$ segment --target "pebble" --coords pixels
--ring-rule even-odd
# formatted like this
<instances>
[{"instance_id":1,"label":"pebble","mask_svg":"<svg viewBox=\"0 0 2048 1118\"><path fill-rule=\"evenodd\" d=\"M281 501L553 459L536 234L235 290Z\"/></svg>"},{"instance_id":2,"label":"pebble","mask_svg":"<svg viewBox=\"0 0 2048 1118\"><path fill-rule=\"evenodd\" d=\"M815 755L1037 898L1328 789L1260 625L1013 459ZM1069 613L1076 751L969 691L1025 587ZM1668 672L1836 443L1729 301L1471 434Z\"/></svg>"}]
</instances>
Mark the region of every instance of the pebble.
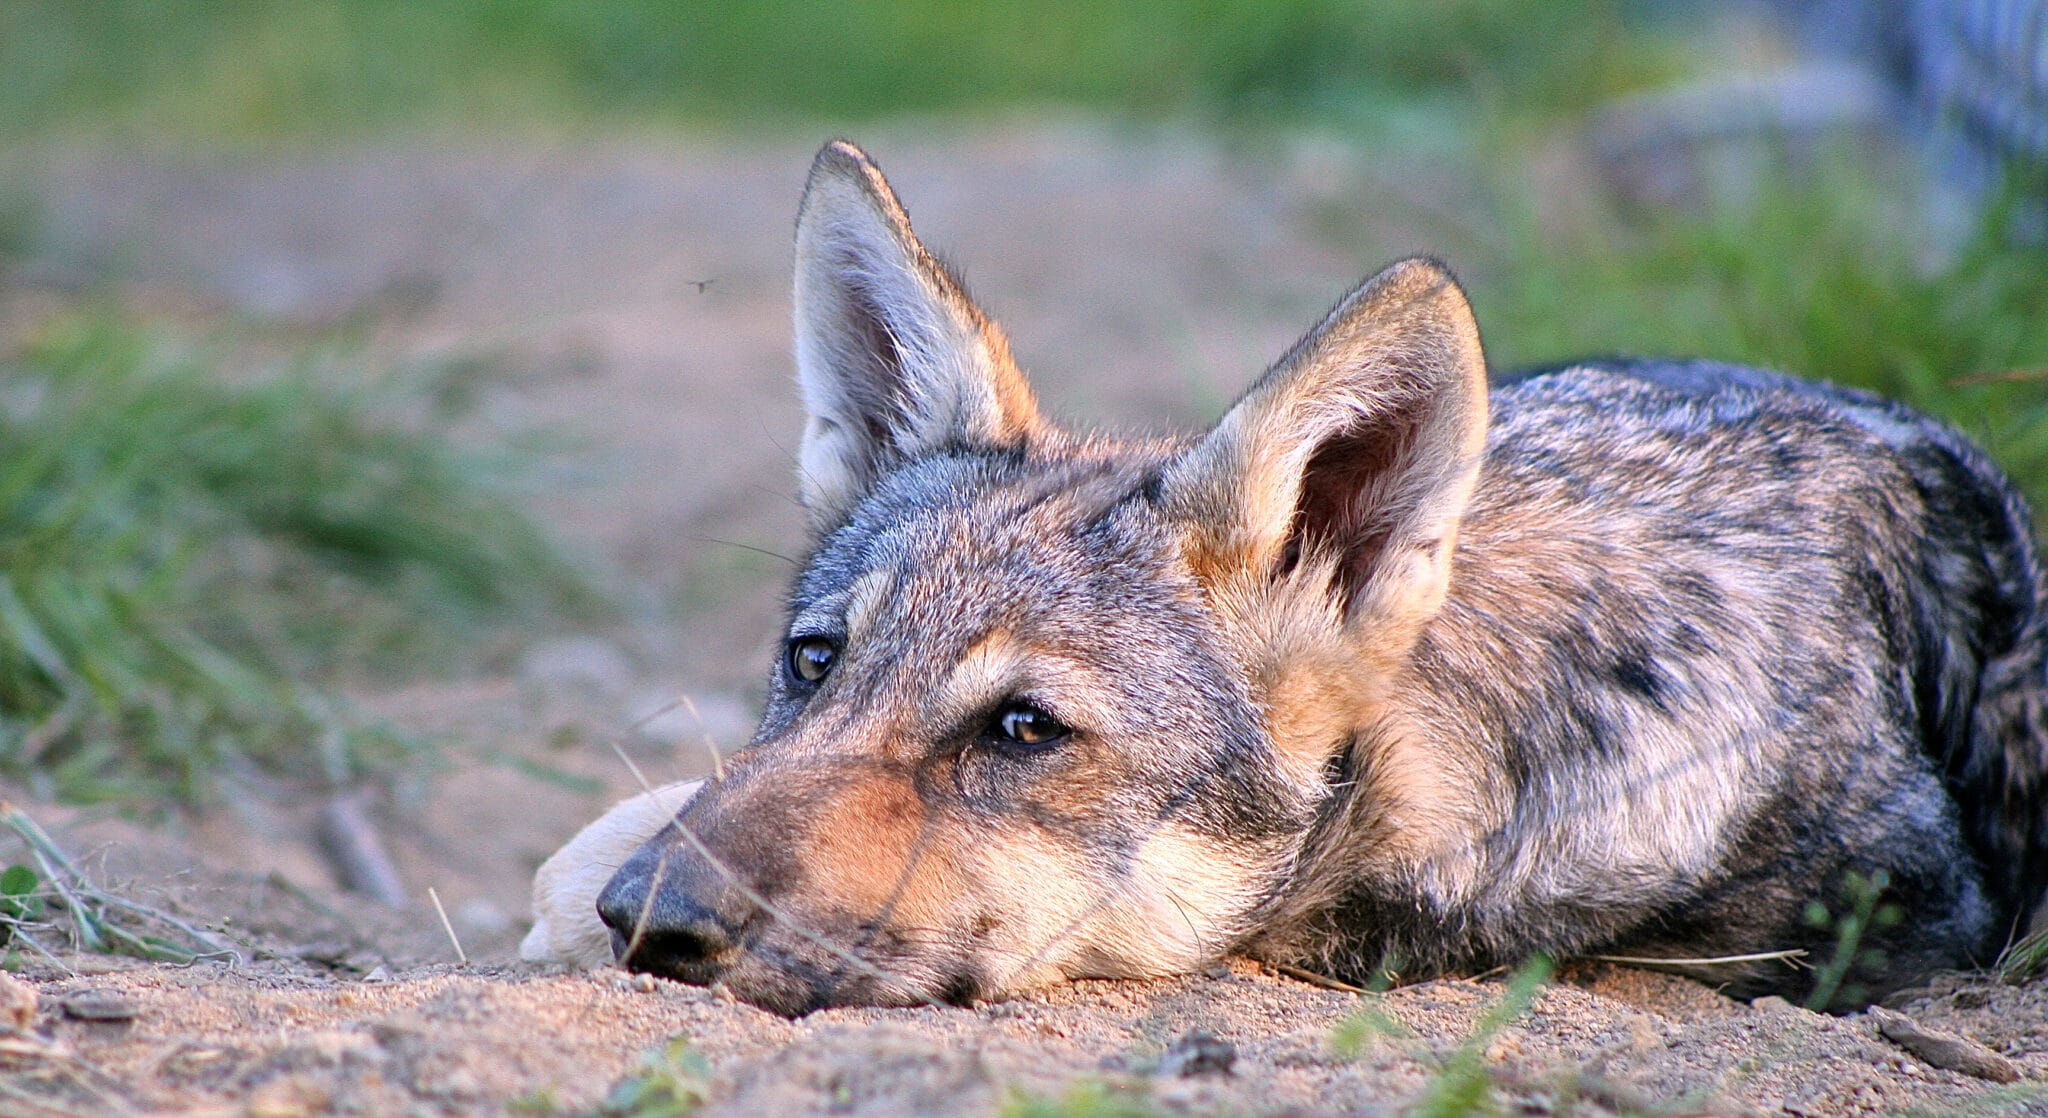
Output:
<instances>
[{"instance_id":1,"label":"pebble","mask_svg":"<svg viewBox=\"0 0 2048 1118\"><path fill-rule=\"evenodd\" d=\"M133 1001L117 991L104 988L87 988L65 995L60 1002L61 1009L68 1016L79 1020L99 1022L125 1022L133 1019L139 1013Z\"/></svg>"},{"instance_id":2,"label":"pebble","mask_svg":"<svg viewBox=\"0 0 2048 1118\"><path fill-rule=\"evenodd\" d=\"M1161 1076L1183 1078L1211 1075L1227 1076L1231 1074L1237 1055L1234 1045L1206 1030L1196 1029L1188 1032L1162 1055L1158 1071Z\"/></svg>"}]
</instances>

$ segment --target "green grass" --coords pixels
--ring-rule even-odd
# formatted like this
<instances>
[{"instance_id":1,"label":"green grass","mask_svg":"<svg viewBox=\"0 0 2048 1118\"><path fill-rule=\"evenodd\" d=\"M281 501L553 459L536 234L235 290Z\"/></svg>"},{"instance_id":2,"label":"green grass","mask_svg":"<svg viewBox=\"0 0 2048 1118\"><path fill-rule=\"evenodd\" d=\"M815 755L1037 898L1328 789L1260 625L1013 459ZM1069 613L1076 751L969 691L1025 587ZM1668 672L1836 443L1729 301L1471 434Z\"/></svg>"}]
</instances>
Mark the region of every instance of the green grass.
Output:
<instances>
[{"instance_id":1,"label":"green grass","mask_svg":"<svg viewBox=\"0 0 2048 1118\"><path fill-rule=\"evenodd\" d=\"M1410 1112L1419 1118L1455 1118L1491 1110L1495 1083L1484 1053L1495 1036L1530 1012L1554 969L1550 959L1538 955L1519 966L1500 1000L1486 1010L1472 1032L1449 1057Z\"/></svg>"},{"instance_id":2,"label":"green grass","mask_svg":"<svg viewBox=\"0 0 2048 1118\"><path fill-rule=\"evenodd\" d=\"M604 1118L677 1118L694 1112L707 1102L711 1094L712 1074L708 1062L691 1044L688 1037L679 1035L664 1046L643 1053L636 1068L613 1086L597 1111Z\"/></svg>"},{"instance_id":3,"label":"green grass","mask_svg":"<svg viewBox=\"0 0 2048 1118\"><path fill-rule=\"evenodd\" d=\"M103 318L62 323L0 369L0 774L71 799L209 798L223 775L249 765L296 777L345 781L367 768L409 761L412 742L353 717L318 681L396 661L408 670L483 638L491 622L595 603L579 573L515 504L509 466L457 448L427 376L373 378L316 358L257 376L230 376Z\"/></svg>"},{"instance_id":4,"label":"green grass","mask_svg":"<svg viewBox=\"0 0 2048 1118\"><path fill-rule=\"evenodd\" d=\"M119 128L157 137L310 137L432 120L461 124L598 117L703 123L775 118L852 122L902 112L984 110L1058 102L1142 115L1256 113L1346 106L1467 87L1482 75L1518 105L1583 105L1666 69L1676 56L1627 33L1623 0L1147 0L1115 5L1079 0L898 0L822 5L790 0L733 0L709 5L648 0L17 0L0 8L0 120L27 134Z\"/></svg>"},{"instance_id":5,"label":"green grass","mask_svg":"<svg viewBox=\"0 0 2048 1118\"><path fill-rule=\"evenodd\" d=\"M1855 1009L1869 1002L1869 988L1853 979L1859 973L1883 973L1887 962L1884 951L1863 947L1862 939L1873 926L1881 928L1897 924L1906 914L1897 904L1881 901L1889 885L1889 873L1881 869L1868 877L1852 872L1842 880L1838 907L1831 907L1817 899L1806 902L1804 917L1810 928L1833 931L1837 941L1830 957L1818 963L1805 1008L1818 1012Z\"/></svg>"},{"instance_id":6,"label":"green grass","mask_svg":"<svg viewBox=\"0 0 2048 1118\"><path fill-rule=\"evenodd\" d=\"M2004 207L1993 207L1963 243L1945 249L1925 239L1915 199L1873 182L1868 169L1844 161L1798 173L1782 170L1766 175L1747 196L1698 209L1677 208L1559 228L1542 228L1519 197L1507 203L1497 239L1474 251L1481 263L1474 298L1495 364L1504 368L1605 354L1683 355L1752 364L1870 389L1949 419L1986 447L2041 507L2048 507L2048 280L2048 247L2008 236Z\"/></svg>"}]
</instances>

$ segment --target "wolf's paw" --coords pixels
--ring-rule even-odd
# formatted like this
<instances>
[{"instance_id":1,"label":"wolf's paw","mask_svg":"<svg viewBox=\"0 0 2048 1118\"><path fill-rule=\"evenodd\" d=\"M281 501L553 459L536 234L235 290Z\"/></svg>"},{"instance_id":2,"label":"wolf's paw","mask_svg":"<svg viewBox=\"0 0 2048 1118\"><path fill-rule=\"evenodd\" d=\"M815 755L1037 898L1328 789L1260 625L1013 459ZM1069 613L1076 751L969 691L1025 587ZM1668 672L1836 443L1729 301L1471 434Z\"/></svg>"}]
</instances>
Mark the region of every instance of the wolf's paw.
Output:
<instances>
[{"instance_id":1,"label":"wolf's paw","mask_svg":"<svg viewBox=\"0 0 2048 1118\"><path fill-rule=\"evenodd\" d=\"M600 967L613 961L610 933L598 917L596 899L619 865L664 827L701 787L702 781L687 781L664 786L621 802L587 826L539 867L533 885L533 927L519 947L522 960L558 963L578 967Z\"/></svg>"}]
</instances>

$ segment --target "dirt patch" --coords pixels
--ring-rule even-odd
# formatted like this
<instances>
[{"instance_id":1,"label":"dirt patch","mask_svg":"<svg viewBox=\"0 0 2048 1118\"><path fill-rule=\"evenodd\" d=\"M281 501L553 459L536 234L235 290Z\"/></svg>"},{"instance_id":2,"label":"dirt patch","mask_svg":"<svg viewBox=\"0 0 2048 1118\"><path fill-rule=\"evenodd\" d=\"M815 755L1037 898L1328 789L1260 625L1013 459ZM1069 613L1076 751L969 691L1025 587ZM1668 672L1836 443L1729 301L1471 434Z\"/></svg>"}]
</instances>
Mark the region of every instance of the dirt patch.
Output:
<instances>
[{"instance_id":1,"label":"dirt patch","mask_svg":"<svg viewBox=\"0 0 2048 1118\"><path fill-rule=\"evenodd\" d=\"M832 1010L792 1022L721 998L711 991L609 971L571 974L508 966L426 967L365 981L274 962L254 965L136 966L66 977L31 968L42 997L35 1054L8 1049L1 1087L17 1113L109 1111L291 1114L590 1113L642 1057L681 1036L703 1060L708 1114L950 1114L994 1112L1025 1097L1119 1096L1172 1114L1399 1113L1443 1088L1488 1008L1504 995L1501 982L1435 981L1365 998L1314 987L1238 962L1205 975L1143 983L1083 983L973 1009ZM1866 1017L1832 1018L1781 1005L1740 1006L1681 980L1594 971L1542 989L1526 1017L1473 1043L1485 1075L1511 1113L2038 1113L2048 1101L2035 1078L2048 1073L2038 994L1968 982L1906 999L1905 1012L1999 1044L2030 1079L2008 1088L1918 1062L1881 1038ZM80 1020L64 1007L84 992L115 995L128 1006L123 1020ZM1341 1039L1363 1011L1377 1023L1353 1049ZM1206 1062L1175 1057L1199 1033L1211 1038Z\"/></svg>"},{"instance_id":2,"label":"dirt patch","mask_svg":"<svg viewBox=\"0 0 2048 1118\"><path fill-rule=\"evenodd\" d=\"M990 1113L1025 1097L1217 1114L1398 1112L1481 1067L1507 1113L2048 1113L2048 989L1949 977L1894 1002L1922 1024L1975 1039L2013 1061L2024 1078L2007 1087L1928 1065L1881 1037L1869 1020L1734 1003L1695 983L1611 967L1584 968L1543 989L1527 1014L1463 1051L1504 982L1436 981L1362 999L1234 963L1211 974L1143 984L1087 983L973 1009L838 1010L788 1022L697 989L610 973L560 974L511 964L535 864L635 783L604 744L616 737L657 781L702 774L705 736L728 747L743 739L773 633L786 553L801 544L789 455L799 426L787 352L788 230L813 138L788 143L670 140L418 144L237 160L94 150L43 153L36 182L51 211L39 256L5 295L0 321L21 330L78 284L199 323L255 322L255 341L360 318L375 359L470 357L484 369L477 439L543 426L582 445L583 482L544 498L548 517L632 586L635 618L603 634L563 634L487 678L361 695L373 711L451 741L455 771L375 806L413 901L390 910L339 895L312 838L315 805L273 788L235 800L213 818L148 827L36 807L100 879L227 930L246 947L242 961L174 967L67 954L62 968L23 956L41 1006L28 1033L0 1037L0 1113L587 1114L651 1051L682 1035L702 1058L707 1113ZM1460 201L1444 170L1285 141L1246 152L1183 134L1070 125L986 127L971 134L879 129L861 138L880 154L928 240L964 262L1054 411L1078 422L1146 428L1205 421L1355 280L1394 255L1456 243ZM64 1006L87 989L127 1010L87 1021ZM435 887L472 962L460 966L424 890ZM702 717L662 709L687 692ZM1333 209L1362 216L1333 229Z\"/></svg>"}]
</instances>

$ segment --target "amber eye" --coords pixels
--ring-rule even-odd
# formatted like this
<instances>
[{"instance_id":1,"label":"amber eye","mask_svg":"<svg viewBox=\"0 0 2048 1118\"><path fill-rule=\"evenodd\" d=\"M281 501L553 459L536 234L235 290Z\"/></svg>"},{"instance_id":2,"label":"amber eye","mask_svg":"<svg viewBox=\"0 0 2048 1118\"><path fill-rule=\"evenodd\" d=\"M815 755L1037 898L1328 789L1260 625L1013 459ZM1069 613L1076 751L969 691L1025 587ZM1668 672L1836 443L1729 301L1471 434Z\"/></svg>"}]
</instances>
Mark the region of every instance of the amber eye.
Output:
<instances>
[{"instance_id":1,"label":"amber eye","mask_svg":"<svg viewBox=\"0 0 2048 1118\"><path fill-rule=\"evenodd\" d=\"M795 639L790 642L788 652L788 665L790 673L797 679L806 683L818 683L828 674L835 660L838 651L834 642L826 638L813 636Z\"/></svg>"},{"instance_id":2,"label":"amber eye","mask_svg":"<svg viewBox=\"0 0 2048 1118\"><path fill-rule=\"evenodd\" d=\"M1068 736L1070 729L1041 708L1027 703L1013 703L999 712L993 724L997 736L1013 744L1036 748L1049 746Z\"/></svg>"}]
</instances>

